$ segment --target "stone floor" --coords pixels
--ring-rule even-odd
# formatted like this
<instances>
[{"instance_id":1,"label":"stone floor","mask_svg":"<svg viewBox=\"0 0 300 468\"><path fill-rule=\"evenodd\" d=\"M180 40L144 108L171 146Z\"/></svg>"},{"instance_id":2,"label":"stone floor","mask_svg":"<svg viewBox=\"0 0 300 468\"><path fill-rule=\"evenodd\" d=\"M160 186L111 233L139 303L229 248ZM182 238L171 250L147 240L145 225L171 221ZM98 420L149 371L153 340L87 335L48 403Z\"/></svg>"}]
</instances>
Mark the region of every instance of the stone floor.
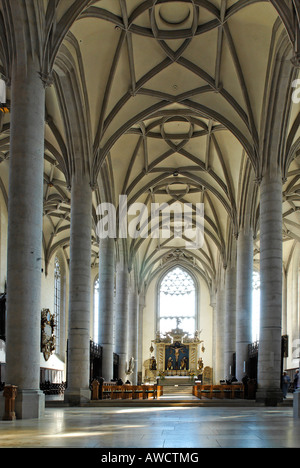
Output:
<instances>
[{"instance_id":1,"label":"stone floor","mask_svg":"<svg viewBox=\"0 0 300 468\"><path fill-rule=\"evenodd\" d=\"M292 405L275 407L221 406L186 406L178 400L176 406L168 403L169 395L162 406L143 405L129 406L124 402L117 407L100 406L96 407L46 407L45 417L39 420L0 421L0 448L79 448L122 449L137 448L167 448L171 449L198 448L300 448L300 419L294 419Z\"/></svg>"}]
</instances>

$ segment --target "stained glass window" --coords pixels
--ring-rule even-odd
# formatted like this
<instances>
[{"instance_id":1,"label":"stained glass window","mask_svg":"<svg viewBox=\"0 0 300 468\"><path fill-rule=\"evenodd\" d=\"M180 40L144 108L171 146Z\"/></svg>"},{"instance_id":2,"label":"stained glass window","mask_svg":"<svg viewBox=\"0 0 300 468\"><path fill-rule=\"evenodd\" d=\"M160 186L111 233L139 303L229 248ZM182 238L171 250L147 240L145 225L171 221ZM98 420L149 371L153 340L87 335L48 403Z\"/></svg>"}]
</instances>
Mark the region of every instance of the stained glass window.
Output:
<instances>
[{"instance_id":1,"label":"stained glass window","mask_svg":"<svg viewBox=\"0 0 300 468\"><path fill-rule=\"evenodd\" d=\"M161 282L159 293L159 331L163 334L177 328L181 329L191 335L196 331L196 292L195 283L191 275L185 270L179 267L176 267L168 272Z\"/></svg>"}]
</instances>

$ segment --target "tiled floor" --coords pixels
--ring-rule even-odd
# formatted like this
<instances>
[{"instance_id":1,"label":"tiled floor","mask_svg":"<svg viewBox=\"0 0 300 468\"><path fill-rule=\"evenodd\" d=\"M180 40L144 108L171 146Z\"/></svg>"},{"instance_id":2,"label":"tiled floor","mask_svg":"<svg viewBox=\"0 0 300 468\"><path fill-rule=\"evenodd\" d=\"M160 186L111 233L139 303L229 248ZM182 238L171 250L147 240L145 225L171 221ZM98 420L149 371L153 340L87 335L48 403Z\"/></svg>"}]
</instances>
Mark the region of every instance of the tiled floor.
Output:
<instances>
[{"instance_id":1,"label":"tiled floor","mask_svg":"<svg viewBox=\"0 0 300 468\"><path fill-rule=\"evenodd\" d=\"M126 407L125 401L122 407L46 408L45 417L39 420L0 421L0 448L10 447L41 448L123 448L196 448L300 448L300 419L294 419L292 407L267 408L263 407L198 407L174 406L152 407Z\"/></svg>"}]
</instances>

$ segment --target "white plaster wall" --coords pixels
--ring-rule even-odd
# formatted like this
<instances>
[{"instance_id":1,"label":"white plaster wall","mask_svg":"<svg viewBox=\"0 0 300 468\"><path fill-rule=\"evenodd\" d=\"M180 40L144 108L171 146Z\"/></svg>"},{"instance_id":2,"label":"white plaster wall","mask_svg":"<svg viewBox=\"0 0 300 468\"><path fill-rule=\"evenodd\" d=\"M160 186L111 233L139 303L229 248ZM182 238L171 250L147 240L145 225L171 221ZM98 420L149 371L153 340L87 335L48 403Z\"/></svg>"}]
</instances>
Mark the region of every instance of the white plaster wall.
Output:
<instances>
[{"instance_id":1,"label":"white plaster wall","mask_svg":"<svg viewBox=\"0 0 300 468\"><path fill-rule=\"evenodd\" d=\"M289 348L288 352L288 356L284 361L284 369L293 369L299 367L300 361L300 350L299 327L299 270L300 248L300 244L294 249L292 260L291 260L287 276L287 333L289 341L288 344Z\"/></svg>"},{"instance_id":2,"label":"white plaster wall","mask_svg":"<svg viewBox=\"0 0 300 468\"><path fill-rule=\"evenodd\" d=\"M5 284L7 276L7 228L8 224L7 209L5 205L4 199L1 190L0 192L0 292L4 292L5 288Z\"/></svg>"},{"instance_id":3,"label":"white plaster wall","mask_svg":"<svg viewBox=\"0 0 300 468\"><path fill-rule=\"evenodd\" d=\"M69 271L67 263L62 250L58 250L51 258L46 271L45 263L43 261L43 269L41 281L41 310L44 308L48 308L52 314L54 311L54 264L56 255L58 255L61 271L61 306L60 339L60 351L59 355L54 353L46 362L42 353L40 355L40 364L41 368L60 370L64 371L63 380L66 380L66 346L68 334L68 298L69 290L68 286L69 282Z\"/></svg>"}]
</instances>

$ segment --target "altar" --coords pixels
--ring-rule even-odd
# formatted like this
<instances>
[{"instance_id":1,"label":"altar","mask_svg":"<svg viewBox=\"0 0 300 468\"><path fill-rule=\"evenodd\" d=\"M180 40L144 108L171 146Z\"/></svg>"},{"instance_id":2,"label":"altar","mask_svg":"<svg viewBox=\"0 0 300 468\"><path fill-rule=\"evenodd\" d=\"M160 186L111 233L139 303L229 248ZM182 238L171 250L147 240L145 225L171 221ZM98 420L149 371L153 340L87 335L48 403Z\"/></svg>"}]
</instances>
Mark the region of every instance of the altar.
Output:
<instances>
[{"instance_id":1,"label":"altar","mask_svg":"<svg viewBox=\"0 0 300 468\"><path fill-rule=\"evenodd\" d=\"M156 371L158 377L179 376L188 376L192 377L201 374L203 369L203 361L200 353L205 351L202 340L200 340L200 332L196 331L194 336L190 336L180 328L177 328L172 330L164 335L156 334L156 338L151 342L155 345L155 353L156 357L152 356L151 358L152 366L152 372ZM152 346L149 351L154 351ZM200 350L201 343L202 345Z\"/></svg>"}]
</instances>

